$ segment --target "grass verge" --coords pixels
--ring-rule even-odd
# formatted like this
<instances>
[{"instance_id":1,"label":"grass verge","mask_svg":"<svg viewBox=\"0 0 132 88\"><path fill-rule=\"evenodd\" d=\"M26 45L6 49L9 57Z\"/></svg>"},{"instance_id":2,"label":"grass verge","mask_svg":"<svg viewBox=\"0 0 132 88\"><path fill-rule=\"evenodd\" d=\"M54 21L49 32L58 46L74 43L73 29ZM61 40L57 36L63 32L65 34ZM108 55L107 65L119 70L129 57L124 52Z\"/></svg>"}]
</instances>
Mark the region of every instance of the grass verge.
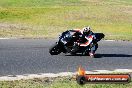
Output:
<instances>
[{"instance_id":1,"label":"grass verge","mask_svg":"<svg viewBox=\"0 0 132 88\"><path fill-rule=\"evenodd\" d=\"M131 88L132 84L132 82L127 84L87 84L82 86L78 84L77 84L75 80L70 78L71 77L60 77L58 78L50 78L40 79L36 78L36 79L27 80L11 81L1 81L0 84L0 88Z\"/></svg>"},{"instance_id":2,"label":"grass verge","mask_svg":"<svg viewBox=\"0 0 132 88\"><path fill-rule=\"evenodd\" d=\"M0 0L0 37L7 37L28 38L55 38L63 31L68 30L66 29L82 28L82 27L90 25L92 28L94 32L102 32L106 35L105 39L124 40L132 40L132 1L130 0L78 0L22 0Z\"/></svg>"}]
</instances>

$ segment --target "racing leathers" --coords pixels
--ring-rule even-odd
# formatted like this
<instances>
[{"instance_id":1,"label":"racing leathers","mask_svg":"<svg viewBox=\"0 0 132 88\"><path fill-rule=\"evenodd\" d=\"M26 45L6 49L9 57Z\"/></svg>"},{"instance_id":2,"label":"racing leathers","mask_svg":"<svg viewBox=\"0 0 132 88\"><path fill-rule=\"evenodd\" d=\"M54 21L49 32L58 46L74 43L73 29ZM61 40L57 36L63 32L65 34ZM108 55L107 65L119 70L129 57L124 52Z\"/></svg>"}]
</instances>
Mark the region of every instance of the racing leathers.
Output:
<instances>
[{"instance_id":1,"label":"racing leathers","mask_svg":"<svg viewBox=\"0 0 132 88\"><path fill-rule=\"evenodd\" d=\"M82 35L85 39L86 41L83 43L78 43L78 45L82 47L86 47L86 49L90 49L89 52L90 50L89 55L92 57L94 57L95 51L97 50L98 46L99 45L95 42L94 41L96 38L93 32L91 30L88 34L84 34L82 30L77 29L73 30L76 31L78 33L82 34Z\"/></svg>"}]
</instances>

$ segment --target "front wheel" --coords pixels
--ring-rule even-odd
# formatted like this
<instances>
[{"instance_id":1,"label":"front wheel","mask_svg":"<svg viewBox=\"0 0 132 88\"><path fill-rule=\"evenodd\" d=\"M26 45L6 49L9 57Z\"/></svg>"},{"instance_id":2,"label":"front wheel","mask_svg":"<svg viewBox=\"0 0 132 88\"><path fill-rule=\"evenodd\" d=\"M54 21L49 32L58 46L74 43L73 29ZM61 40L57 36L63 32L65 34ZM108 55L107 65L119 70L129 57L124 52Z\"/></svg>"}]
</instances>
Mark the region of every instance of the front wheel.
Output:
<instances>
[{"instance_id":1,"label":"front wheel","mask_svg":"<svg viewBox=\"0 0 132 88\"><path fill-rule=\"evenodd\" d=\"M56 44L52 46L49 50L49 53L52 55L57 55L61 53L61 51L57 43Z\"/></svg>"}]
</instances>

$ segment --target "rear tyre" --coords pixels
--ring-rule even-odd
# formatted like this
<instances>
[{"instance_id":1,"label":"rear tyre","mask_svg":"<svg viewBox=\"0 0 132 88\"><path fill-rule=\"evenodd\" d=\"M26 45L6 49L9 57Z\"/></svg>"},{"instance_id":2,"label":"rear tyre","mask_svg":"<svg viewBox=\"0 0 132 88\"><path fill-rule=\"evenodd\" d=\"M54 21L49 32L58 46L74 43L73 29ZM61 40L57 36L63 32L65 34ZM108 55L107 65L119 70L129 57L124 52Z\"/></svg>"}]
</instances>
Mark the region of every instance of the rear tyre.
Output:
<instances>
[{"instance_id":1,"label":"rear tyre","mask_svg":"<svg viewBox=\"0 0 132 88\"><path fill-rule=\"evenodd\" d=\"M89 56L89 51L84 51L86 52L82 53L84 56Z\"/></svg>"},{"instance_id":2,"label":"rear tyre","mask_svg":"<svg viewBox=\"0 0 132 88\"><path fill-rule=\"evenodd\" d=\"M71 52L70 54L74 56L75 54L76 56L76 52Z\"/></svg>"},{"instance_id":3,"label":"rear tyre","mask_svg":"<svg viewBox=\"0 0 132 88\"><path fill-rule=\"evenodd\" d=\"M61 51L58 45L59 44L55 44L49 49L49 53L52 55L57 55L61 53Z\"/></svg>"}]
</instances>

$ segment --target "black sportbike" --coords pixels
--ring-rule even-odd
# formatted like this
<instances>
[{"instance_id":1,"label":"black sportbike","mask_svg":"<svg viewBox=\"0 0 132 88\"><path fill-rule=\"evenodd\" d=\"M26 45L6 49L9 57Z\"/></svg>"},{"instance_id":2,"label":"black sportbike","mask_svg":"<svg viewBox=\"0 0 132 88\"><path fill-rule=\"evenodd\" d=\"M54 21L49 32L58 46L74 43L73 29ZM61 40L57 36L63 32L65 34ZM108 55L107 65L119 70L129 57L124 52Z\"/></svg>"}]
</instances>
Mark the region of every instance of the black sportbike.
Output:
<instances>
[{"instance_id":1,"label":"black sportbike","mask_svg":"<svg viewBox=\"0 0 132 88\"><path fill-rule=\"evenodd\" d=\"M69 53L74 54L80 53L84 55L89 55L91 45L90 47L90 44L87 48L85 47L79 46L77 45L78 41L80 43L85 43L87 41L84 36L81 36L83 35L73 30L68 30L64 32L59 36L59 38L58 42L57 42L49 49L49 53L52 55L57 55L61 53L61 52L65 53ZM91 38L92 43L94 43L96 47L98 47L98 43L97 42L101 40L103 38L104 38L105 35L102 33L94 33L94 36L97 38L93 40Z\"/></svg>"}]
</instances>

